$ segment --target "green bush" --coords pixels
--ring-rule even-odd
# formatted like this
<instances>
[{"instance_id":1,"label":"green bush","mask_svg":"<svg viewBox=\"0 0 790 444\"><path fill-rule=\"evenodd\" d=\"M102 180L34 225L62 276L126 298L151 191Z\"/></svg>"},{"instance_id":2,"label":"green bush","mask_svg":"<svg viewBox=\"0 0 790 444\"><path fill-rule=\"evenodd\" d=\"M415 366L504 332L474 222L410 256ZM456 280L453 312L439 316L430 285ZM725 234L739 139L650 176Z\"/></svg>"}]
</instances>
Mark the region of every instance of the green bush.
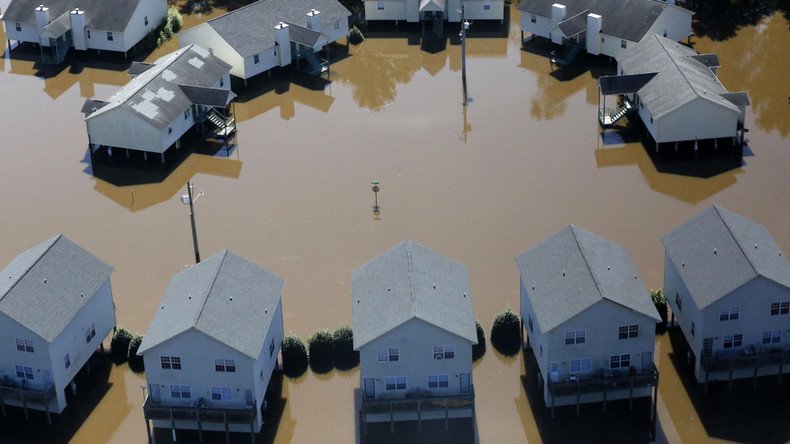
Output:
<instances>
[{"instance_id":1,"label":"green bush","mask_svg":"<svg viewBox=\"0 0 790 444\"><path fill-rule=\"evenodd\" d=\"M666 298L661 289L650 289L650 295L651 299L657 310L661 318L662 322L657 324L656 328L657 332L661 332L666 327L666 323L668 318L668 307Z\"/></svg>"},{"instance_id":2,"label":"green bush","mask_svg":"<svg viewBox=\"0 0 790 444\"><path fill-rule=\"evenodd\" d=\"M507 308L495 318L491 331L491 341L493 346L501 353L505 355L510 356L517 354L521 347L521 328L519 316L509 308Z\"/></svg>"},{"instance_id":3,"label":"green bush","mask_svg":"<svg viewBox=\"0 0 790 444\"><path fill-rule=\"evenodd\" d=\"M143 339L143 335L139 334L135 334L131 340L129 344L128 352L129 366L132 371L137 372L144 372L144 364L143 357L136 354L141 344Z\"/></svg>"},{"instance_id":4,"label":"green bush","mask_svg":"<svg viewBox=\"0 0 790 444\"><path fill-rule=\"evenodd\" d=\"M309 359L309 363L312 370L317 373L326 373L330 371L334 364L333 358L334 352L334 342L332 333L328 330L319 330L308 339Z\"/></svg>"},{"instance_id":5,"label":"green bush","mask_svg":"<svg viewBox=\"0 0 790 444\"><path fill-rule=\"evenodd\" d=\"M337 328L333 335L333 341L334 359L335 367L340 370L348 370L355 367L359 364L359 353L353 349L353 331L351 325L345 324Z\"/></svg>"},{"instance_id":6,"label":"green bush","mask_svg":"<svg viewBox=\"0 0 790 444\"><path fill-rule=\"evenodd\" d=\"M481 358L485 354L486 348L486 342L485 333L479 321L475 320L475 324L477 339L477 344L472 346L472 352L473 360L477 360Z\"/></svg>"},{"instance_id":7,"label":"green bush","mask_svg":"<svg viewBox=\"0 0 790 444\"><path fill-rule=\"evenodd\" d=\"M181 30L183 23L183 18L176 6L170 6L167 15L166 20L166 24L169 24L171 29L172 33L177 33Z\"/></svg>"},{"instance_id":8,"label":"green bush","mask_svg":"<svg viewBox=\"0 0 790 444\"><path fill-rule=\"evenodd\" d=\"M281 349L283 364L283 372L290 377L296 377L300 376L306 371L308 364L308 357L307 350L303 342L298 336L292 335L288 335L283 339Z\"/></svg>"},{"instance_id":9,"label":"green bush","mask_svg":"<svg viewBox=\"0 0 790 444\"><path fill-rule=\"evenodd\" d=\"M117 363L122 363L126 361L128 357L128 352L130 343L133 338L132 334L122 325L115 327L113 335L110 342L112 358Z\"/></svg>"},{"instance_id":10,"label":"green bush","mask_svg":"<svg viewBox=\"0 0 790 444\"><path fill-rule=\"evenodd\" d=\"M354 44L352 45L357 45L363 42L365 38L361 31L354 25L349 32L348 39L349 43Z\"/></svg>"}]
</instances>

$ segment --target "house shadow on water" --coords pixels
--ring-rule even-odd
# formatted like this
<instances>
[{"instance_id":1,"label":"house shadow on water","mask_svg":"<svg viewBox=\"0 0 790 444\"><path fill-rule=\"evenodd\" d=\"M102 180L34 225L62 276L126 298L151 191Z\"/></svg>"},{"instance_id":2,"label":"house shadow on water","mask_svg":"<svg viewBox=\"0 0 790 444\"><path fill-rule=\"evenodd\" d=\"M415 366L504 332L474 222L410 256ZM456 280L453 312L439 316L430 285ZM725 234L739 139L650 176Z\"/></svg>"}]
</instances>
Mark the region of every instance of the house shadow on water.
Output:
<instances>
[{"instance_id":1,"label":"house shadow on water","mask_svg":"<svg viewBox=\"0 0 790 444\"><path fill-rule=\"evenodd\" d=\"M576 405L555 407L555 417L551 419L551 409L545 405L542 388L538 384L538 368L532 350L524 350L522 354L524 360L525 374L521 376L522 386L526 393L529 406L543 443L569 443L594 442L617 443L644 443L651 442L650 438L653 428L651 417L651 397L634 398L632 410L628 408L628 400L608 401L605 414L600 403L581 404L580 415L576 417Z\"/></svg>"},{"instance_id":2,"label":"house shadow on water","mask_svg":"<svg viewBox=\"0 0 790 444\"><path fill-rule=\"evenodd\" d=\"M689 364L686 353L689 348L680 328L670 328L668 332L672 348L669 357L686 391L707 434L713 438L738 442L783 443L790 441L790 401L790 375L784 373L781 385L777 375L758 377L756 381L752 378L734 380L729 390L727 381L709 381L708 393L704 393L704 384L697 383L693 375L693 362Z\"/></svg>"},{"instance_id":3,"label":"house shadow on water","mask_svg":"<svg viewBox=\"0 0 790 444\"><path fill-rule=\"evenodd\" d=\"M6 407L6 416L0 415L0 443L33 443L64 444L70 442L86 420L114 385L110 380L110 374L113 364L109 354L95 353L73 379L77 386L76 396L68 386L65 391L67 402L67 406L61 414L51 414L52 425L48 424L45 412L29 409L29 420L25 419L24 410L19 407ZM131 409L131 405L125 403L114 406L120 417L125 417ZM114 389L123 391L125 387L114 387ZM88 366L90 366L90 374L88 374ZM106 440L111 438L107 435Z\"/></svg>"},{"instance_id":4,"label":"house shadow on water","mask_svg":"<svg viewBox=\"0 0 790 444\"><path fill-rule=\"evenodd\" d=\"M354 388L354 406L355 444L400 444L404 443L417 444L435 444L439 443L472 444L481 442L479 438L476 415L470 418L460 418L445 420L440 419L432 420L422 420L421 425L416 421L396 421L392 424L388 422L372 423L367 423L367 430L361 418L361 404L362 394L360 388Z\"/></svg>"}]
</instances>

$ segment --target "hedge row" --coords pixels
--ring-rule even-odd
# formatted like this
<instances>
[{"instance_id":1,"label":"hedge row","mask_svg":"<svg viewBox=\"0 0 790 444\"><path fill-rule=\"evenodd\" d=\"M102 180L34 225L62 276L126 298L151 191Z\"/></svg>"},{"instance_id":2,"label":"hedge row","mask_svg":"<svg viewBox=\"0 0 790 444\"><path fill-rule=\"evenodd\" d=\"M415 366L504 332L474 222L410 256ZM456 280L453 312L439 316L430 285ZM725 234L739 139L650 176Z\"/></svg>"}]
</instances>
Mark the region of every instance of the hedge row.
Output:
<instances>
[{"instance_id":1,"label":"hedge row","mask_svg":"<svg viewBox=\"0 0 790 444\"><path fill-rule=\"evenodd\" d=\"M130 368L135 372L140 372L144 371L144 365L142 356L137 356L137 352L143 339L143 335L137 333L133 333L126 329L122 324L113 328L113 333L110 345L112 358L116 364L120 364L128 360Z\"/></svg>"},{"instance_id":2,"label":"hedge row","mask_svg":"<svg viewBox=\"0 0 790 444\"><path fill-rule=\"evenodd\" d=\"M353 331L351 326L344 324L337 328L333 333L326 329L317 331L307 341L307 346L298 336L290 335L284 338L282 345L283 371L288 377L297 377L302 375L306 370L308 366L316 373L327 373L333 368L341 370L348 370L359 364L359 353L353 349Z\"/></svg>"}]
</instances>

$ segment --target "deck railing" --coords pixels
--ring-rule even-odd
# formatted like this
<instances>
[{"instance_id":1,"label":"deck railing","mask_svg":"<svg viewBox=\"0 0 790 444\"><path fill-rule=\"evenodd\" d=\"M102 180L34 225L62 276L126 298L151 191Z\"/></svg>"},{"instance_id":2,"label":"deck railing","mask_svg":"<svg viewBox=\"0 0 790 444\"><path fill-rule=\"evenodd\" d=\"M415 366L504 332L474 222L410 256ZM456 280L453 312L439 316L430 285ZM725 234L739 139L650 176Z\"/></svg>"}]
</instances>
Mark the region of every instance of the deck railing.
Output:
<instances>
[{"instance_id":1,"label":"deck railing","mask_svg":"<svg viewBox=\"0 0 790 444\"><path fill-rule=\"evenodd\" d=\"M249 424L256 418L257 412L254 407L234 408L211 405L210 401L202 399L195 402L191 405L164 405L160 403L153 402L149 396L147 396L143 407L146 418L154 420L191 420L198 421L202 423L238 423Z\"/></svg>"},{"instance_id":2,"label":"deck railing","mask_svg":"<svg viewBox=\"0 0 790 444\"><path fill-rule=\"evenodd\" d=\"M743 369L751 369L774 365L782 366L787 365L790 369L790 348L773 347L771 348L763 348L759 346L752 345L727 354L718 351L715 356L709 357L703 357L701 361L701 366L705 371L710 373Z\"/></svg>"},{"instance_id":3,"label":"deck railing","mask_svg":"<svg viewBox=\"0 0 790 444\"><path fill-rule=\"evenodd\" d=\"M615 375L605 369L601 369L592 375L578 377L574 379L569 378L563 381L554 381L548 380L548 388L550 393L554 396L565 396L590 393L597 393L636 389L651 387L655 386L658 382L659 373L655 365L651 365L651 368L638 373L622 375Z\"/></svg>"},{"instance_id":4,"label":"deck railing","mask_svg":"<svg viewBox=\"0 0 790 444\"><path fill-rule=\"evenodd\" d=\"M406 394L405 397L381 398L362 398L363 411L366 413L380 413L421 411L467 409L473 407L475 397L474 388L470 386L470 392L456 395L437 395L427 391L413 391Z\"/></svg>"},{"instance_id":5,"label":"deck railing","mask_svg":"<svg viewBox=\"0 0 790 444\"><path fill-rule=\"evenodd\" d=\"M0 385L0 400L2 403L13 402L20 402L27 406L41 406L42 408L48 406L52 400L56 398L56 392L53 386L43 390L26 387L16 387L4 385Z\"/></svg>"}]
</instances>

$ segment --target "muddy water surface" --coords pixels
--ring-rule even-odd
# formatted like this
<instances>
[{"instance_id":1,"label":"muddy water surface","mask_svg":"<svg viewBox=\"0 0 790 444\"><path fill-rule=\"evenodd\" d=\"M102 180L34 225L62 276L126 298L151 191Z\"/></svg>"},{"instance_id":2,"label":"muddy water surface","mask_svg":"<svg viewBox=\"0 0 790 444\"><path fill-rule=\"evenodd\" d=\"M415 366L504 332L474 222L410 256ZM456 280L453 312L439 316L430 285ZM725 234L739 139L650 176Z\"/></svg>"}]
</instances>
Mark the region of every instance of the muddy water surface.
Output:
<instances>
[{"instance_id":1,"label":"muddy water surface","mask_svg":"<svg viewBox=\"0 0 790 444\"><path fill-rule=\"evenodd\" d=\"M747 118L750 150L742 167L707 178L660 173L639 143L615 134L601 141L596 120L597 90L594 78L606 67L558 77L538 48L521 51L515 8L508 38L471 35L467 63L470 106L463 108L460 48L454 41L437 53L426 52L405 35L369 38L332 67L332 83L320 92L297 84L266 88L262 94L237 103L238 148L227 158L192 155L162 183L119 187L92 176L86 157L86 133L79 109L86 98L106 98L129 79L120 65L77 62L57 73L41 72L24 55L0 58L0 127L3 155L0 194L4 217L0 218L0 263L60 231L114 266L113 285L119 323L144 332L171 276L193 260L188 215L178 198L189 178L206 194L197 204L197 223L203 257L227 247L285 278L284 309L286 331L303 336L350 321L350 270L408 237L464 263L469 269L476 316L486 328L504 306L518 307L518 276L513 257L571 222L625 245L649 288L661 286L663 258L660 236L715 202L766 225L784 250L790 250L788 179L790 123L786 74L790 41L788 22L777 14L723 42L695 39L698 52L718 52L723 64L718 76L730 90L748 90L753 103ZM476 431L471 438L486 442L554 441L559 435L557 423L547 423L544 409L523 391L532 380L521 357L505 358L491 349L475 366ZM319 376L309 372L301 378L284 382L283 397L287 399L274 438L276 442L352 442L357 438L353 391L358 385L358 371ZM79 422L56 436L42 434L35 425L1 423L0 439L85 442L144 442L145 430L140 406L144 378L119 365L109 369L109 388ZM702 442L710 437L738 440L738 432L706 421L671 360L673 344L663 335L656 354L662 374L659 435L670 441ZM775 440L790 439L772 419L751 418L744 426ZM373 217L370 180L381 180L381 217ZM177 47L173 41L149 56L153 59ZM563 424L585 427L568 413ZM188 16L187 27L206 17ZM608 430L617 441L616 423Z\"/></svg>"}]
</instances>

